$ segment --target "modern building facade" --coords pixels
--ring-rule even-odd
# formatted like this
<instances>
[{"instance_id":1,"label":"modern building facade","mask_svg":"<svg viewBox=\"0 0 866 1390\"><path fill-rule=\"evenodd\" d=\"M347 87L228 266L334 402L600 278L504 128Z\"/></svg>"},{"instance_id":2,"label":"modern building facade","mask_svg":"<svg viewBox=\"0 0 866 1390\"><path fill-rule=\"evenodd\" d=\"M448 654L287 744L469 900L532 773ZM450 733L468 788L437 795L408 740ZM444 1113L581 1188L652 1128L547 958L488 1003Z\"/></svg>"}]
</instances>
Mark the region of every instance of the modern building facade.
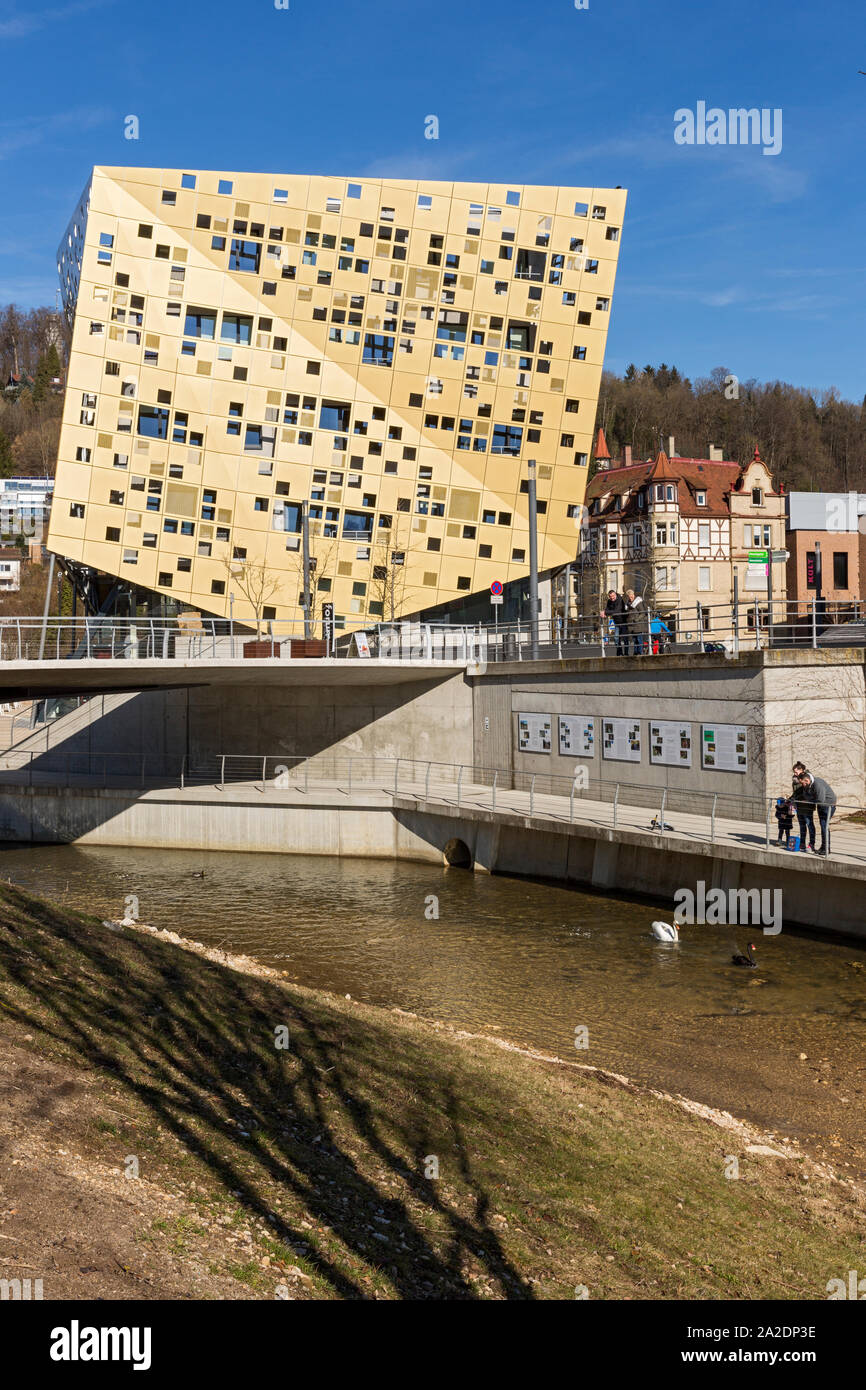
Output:
<instances>
[{"instance_id":1,"label":"modern building facade","mask_svg":"<svg viewBox=\"0 0 866 1390\"><path fill-rule=\"evenodd\" d=\"M58 264L67 315L75 321L48 548L65 558L185 607L245 621L258 603L261 617L298 620L303 599L302 509L310 521L314 603L333 602L337 626L361 627L515 579L528 571L527 459L538 460L539 564L548 569L575 556L626 196L622 189L563 188L96 167L61 245Z\"/></svg>"},{"instance_id":2,"label":"modern building facade","mask_svg":"<svg viewBox=\"0 0 866 1390\"><path fill-rule=\"evenodd\" d=\"M866 494L848 493L792 492L787 497L786 546L788 550L787 577L789 597L803 607L819 597L835 603L855 602L863 598L863 582L866 571Z\"/></svg>"},{"instance_id":3,"label":"modern building facade","mask_svg":"<svg viewBox=\"0 0 866 1390\"><path fill-rule=\"evenodd\" d=\"M598 467L587 489L587 514L581 536L581 555L575 573L580 613L598 613L608 591L633 589L677 632L684 626L695 629L700 604L705 635L725 637L730 628L735 573L745 622L765 625L769 614L768 561L759 556L784 547L785 499L757 451L746 466L726 460L670 457L660 450L656 458L637 463L611 460L604 435L600 429L594 452ZM769 563L776 621L786 598L786 565Z\"/></svg>"}]
</instances>

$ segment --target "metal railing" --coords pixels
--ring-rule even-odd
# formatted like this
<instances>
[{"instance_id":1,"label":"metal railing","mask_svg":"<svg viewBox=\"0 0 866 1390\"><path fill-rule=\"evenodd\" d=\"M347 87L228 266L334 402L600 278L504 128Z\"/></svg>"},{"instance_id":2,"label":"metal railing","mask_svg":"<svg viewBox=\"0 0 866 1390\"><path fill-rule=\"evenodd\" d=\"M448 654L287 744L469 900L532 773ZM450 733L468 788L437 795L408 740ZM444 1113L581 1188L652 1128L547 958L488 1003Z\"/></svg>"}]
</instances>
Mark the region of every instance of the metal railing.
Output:
<instances>
[{"instance_id":1,"label":"metal railing","mask_svg":"<svg viewBox=\"0 0 866 1390\"><path fill-rule=\"evenodd\" d=\"M539 659L621 655L663 656L676 653L721 652L731 656L754 649L837 645L866 646L866 606L859 602L773 601L750 599L736 603L702 604L671 606L644 604L617 622L600 613L539 619ZM46 622L32 617L0 618L0 662L74 659L224 661L251 657L277 659L328 654L325 640L305 638L302 624L274 620L264 623L259 634L225 619L189 618L52 618ZM530 660L532 636L528 620L501 622L494 618L479 623L421 622L407 619L381 623L357 633L338 630L330 644L330 657L471 664Z\"/></svg>"},{"instance_id":2,"label":"metal railing","mask_svg":"<svg viewBox=\"0 0 866 1390\"><path fill-rule=\"evenodd\" d=\"M712 792L689 788L657 787L578 775L574 777L488 768L475 765L365 755L253 755L217 754L200 758L159 754L12 752L0 756L0 787L211 790L222 793L233 787L263 797L283 792L302 798L326 793L342 799L364 791L388 801L398 795L447 806L457 814L479 808L569 824L590 823L615 830L650 830L661 839L672 833L710 844L721 838L769 847L776 838L775 800L732 792ZM855 803L838 803L832 829L845 828L845 856L866 864L866 810ZM856 815L865 817L862 825L847 820Z\"/></svg>"}]
</instances>

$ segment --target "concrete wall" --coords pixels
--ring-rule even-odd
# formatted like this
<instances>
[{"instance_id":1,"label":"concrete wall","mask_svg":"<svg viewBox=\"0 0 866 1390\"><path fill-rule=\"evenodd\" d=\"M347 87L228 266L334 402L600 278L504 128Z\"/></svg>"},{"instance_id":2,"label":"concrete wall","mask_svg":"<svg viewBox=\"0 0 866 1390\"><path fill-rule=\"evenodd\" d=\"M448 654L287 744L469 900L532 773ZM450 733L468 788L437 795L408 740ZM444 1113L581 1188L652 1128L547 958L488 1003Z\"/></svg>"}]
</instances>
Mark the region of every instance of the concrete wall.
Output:
<instances>
[{"instance_id":1,"label":"concrete wall","mask_svg":"<svg viewBox=\"0 0 866 1390\"><path fill-rule=\"evenodd\" d=\"M796 855L786 857L762 848L691 842L671 834L662 841L652 833L595 826L540 823L520 815L464 809L459 815L418 804L414 799L357 793L334 805L313 797L302 803L270 793L265 801L253 791L136 791L94 789L4 788L0 825L0 837L4 840L201 849L394 858L440 864L451 840L463 841L476 870L556 879L608 890L646 895L670 903L676 890L703 881L707 888L781 890L784 924L808 926L866 938L863 906L866 868Z\"/></svg>"},{"instance_id":2,"label":"concrete wall","mask_svg":"<svg viewBox=\"0 0 866 1390\"><path fill-rule=\"evenodd\" d=\"M472 689L462 672L450 677L408 684L355 687L350 685L247 688L235 691L216 687L198 687L189 691L189 751L192 762L217 752L265 755L371 755L438 761L470 761L472 745Z\"/></svg>"},{"instance_id":3,"label":"concrete wall","mask_svg":"<svg viewBox=\"0 0 866 1390\"><path fill-rule=\"evenodd\" d=\"M127 753L137 756L144 754L181 759L187 750L187 690L173 690L93 695L75 710L34 730L25 738L15 743L15 751L36 753L50 749L71 753Z\"/></svg>"},{"instance_id":4,"label":"concrete wall","mask_svg":"<svg viewBox=\"0 0 866 1390\"><path fill-rule=\"evenodd\" d=\"M456 674L405 683L379 684L197 686L174 690L93 696L86 704L31 735L19 748L66 753L123 753L135 757L164 756L179 763L186 753L192 766L224 753L248 755L397 757L444 762L470 762L472 757L472 689L462 670Z\"/></svg>"},{"instance_id":5,"label":"concrete wall","mask_svg":"<svg viewBox=\"0 0 866 1390\"><path fill-rule=\"evenodd\" d=\"M572 778L578 765L594 780L763 798L790 790L792 762L799 758L831 783L841 801L866 806L866 695L863 650L837 651L748 652L733 660L713 655L652 658L613 658L489 666L484 674L473 678L475 715L474 760L483 767ZM746 774L701 769L700 724L745 724L748 728L748 766ZM682 720L692 723L692 767L684 768L649 763L649 720ZM640 763L602 758L599 720L604 716L629 717L641 720L642 748ZM556 714L593 716L596 720L594 756L585 759L559 755ZM517 715L528 712L554 715L551 753L519 752L517 746Z\"/></svg>"}]
</instances>

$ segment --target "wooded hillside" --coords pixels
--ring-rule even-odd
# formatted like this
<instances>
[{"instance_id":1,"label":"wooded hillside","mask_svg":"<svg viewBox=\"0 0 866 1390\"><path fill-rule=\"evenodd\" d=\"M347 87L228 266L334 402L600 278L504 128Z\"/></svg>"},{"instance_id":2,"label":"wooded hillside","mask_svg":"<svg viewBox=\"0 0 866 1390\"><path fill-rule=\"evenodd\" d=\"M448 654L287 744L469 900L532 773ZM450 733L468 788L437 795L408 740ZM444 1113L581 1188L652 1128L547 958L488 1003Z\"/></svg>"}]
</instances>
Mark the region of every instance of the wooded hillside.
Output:
<instances>
[{"instance_id":1,"label":"wooded hillside","mask_svg":"<svg viewBox=\"0 0 866 1390\"><path fill-rule=\"evenodd\" d=\"M637 368L631 364L623 377L604 372L596 425L602 425L612 457L621 456L623 445L631 445L635 461L667 448L669 436L674 436L679 456L707 457L710 443L722 448L726 459L745 462L757 447L778 481L785 483L787 490L866 491L866 399L861 405L842 400L834 388L819 393L780 382L738 381L727 368L719 367L693 383L671 366Z\"/></svg>"}]
</instances>

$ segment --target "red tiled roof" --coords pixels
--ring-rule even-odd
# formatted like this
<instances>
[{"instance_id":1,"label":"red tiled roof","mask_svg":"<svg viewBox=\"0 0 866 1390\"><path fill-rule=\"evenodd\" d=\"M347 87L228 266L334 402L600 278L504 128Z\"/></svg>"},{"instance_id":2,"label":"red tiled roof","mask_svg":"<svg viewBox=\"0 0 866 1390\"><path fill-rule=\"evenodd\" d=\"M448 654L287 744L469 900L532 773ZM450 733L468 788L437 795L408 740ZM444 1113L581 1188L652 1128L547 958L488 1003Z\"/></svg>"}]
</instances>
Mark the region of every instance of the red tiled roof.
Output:
<instances>
[{"instance_id":1,"label":"red tiled roof","mask_svg":"<svg viewBox=\"0 0 866 1390\"><path fill-rule=\"evenodd\" d=\"M599 426L594 453L595 459L610 459L610 455L603 429Z\"/></svg>"},{"instance_id":2,"label":"red tiled roof","mask_svg":"<svg viewBox=\"0 0 866 1390\"><path fill-rule=\"evenodd\" d=\"M741 467L737 462L675 457L672 461L661 450L656 459L628 466L614 466L596 473L587 487L586 497L587 503L611 493L610 501L600 516L619 511L618 498L624 491L631 494L622 512L623 516L646 515L646 508L639 509L636 502L636 492L650 481L664 480L678 483L678 500L680 513L684 516L716 516L729 514L729 495L741 475ZM706 491L706 503L699 506L695 498L698 491Z\"/></svg>"}]
</instances>

